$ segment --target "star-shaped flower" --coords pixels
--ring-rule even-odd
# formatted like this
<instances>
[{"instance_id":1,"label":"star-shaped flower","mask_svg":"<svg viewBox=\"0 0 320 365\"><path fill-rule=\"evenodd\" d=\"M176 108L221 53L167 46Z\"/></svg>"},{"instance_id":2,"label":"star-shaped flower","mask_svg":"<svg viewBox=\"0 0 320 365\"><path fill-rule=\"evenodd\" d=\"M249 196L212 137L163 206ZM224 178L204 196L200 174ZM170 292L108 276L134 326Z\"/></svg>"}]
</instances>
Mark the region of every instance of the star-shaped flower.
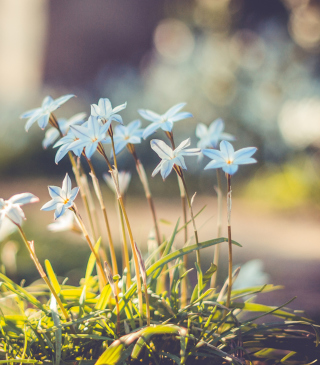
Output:
<instances>
[{"instance_id":1,"label":"star-shaped flower","mask_svg":"<svg viewBox=\"0 0 320 365\"><path fill-rule=\"evenodd\" d=\"M200 139L197 144L197 148L198 147L202 149L207 148L217 148L219 141L224 140L231 141L235 140L235 137L227 133L223 133L224 127L224 121L220 118L212 122L209 127L202 123L198 123L196 130L196 136Z\"/></svg>"},{"instance_id":2,"label":"star-shaped flower","mask_svg":"<svg viewBox=\"0 0 320 365\"><path fill-rule=\"evenodd\" d=\"M0 198L0 225L6 217L10 219L15 225L21 226L22 221L26 219L23 211L20 206L29 203L34 203L39 201L39 198L34 195L30 193L24 193L20 194L16 194L7 200Z\"/></svg>"},{"instance_id":3,"label":"star-shaped flower","mask_svg":"<svg viewBox=\"0 0 320 365\"><path fill-rule=\"evenodd\" d=\"M86 113L78 113L72 117L67 120L68 119L61 118L57 120L60 129L63 135L66 135L71 125L82 124L84 121L85 116L86 118ZM56 128L52 127L47 130L45 134L45 138L43 139L42 144L43 148L45 149L52 144L58 139L60 135L58 130Z\"/></svg>"},{"instance_id":4,"label":"star-shaped flower","mask_svg":"<svg viewBox=\"0 0 320 365\"><path fill-rule=\"evenodd\" d=\"M57 141L53 147L54 148L61 146L60 147L57 151L55 158L55 162L57 165L59 161L70 151L71 151L78 157L80 157L82 153L83 149L83 145L76 147L70 148L70 146L73 142L78 141L78 139L75 135L72 130L69 130L66 136L62 137L58 142Z\"/></svg>"},{"instance_id":5,"label":"star-shaped flower","mask_svg":"<svg viewBox=\"0 0 320 365\"><path fill-rule=\"evenodd\" d=\"M238 165L256 163L257 161L251 157L258 149L254 147L249 147L241 149L235 152L233 146L229 142L225 141L221 141L220 146L220 150L210 149L205 149L201 152L213 160L206 165L205 169L218 168L222 168L222 170L230 175L235 174L238 169Z\"/></svg>"},{"instance_id":6,"label":"star-shaped flower","mask_svg":"<svg viewBox=\"0 0 320 365\"><path fill-rule=\"evenodd\" d=\"M110 127L110 125L112 120L114 120L121 124L123 124L122 117L118 114L117 113L126 108L127 104L127 103L122 104L114 108L112 108L111 101L107 98L100 98L98 104L92 104L91 107L91 115L97 117L104 123L108 122Z\"/></svg>"},{"instance_id":7,"label":"star-shaped flower","mask_svg":"<svg viewBox=\"0 0 320 365\"><path fill-rule=\"evenodd\" d=\"M71 180L67 173L62 184L62 188L54 186L48 186L49 193L52 198L52 200L43 205L41 209L46 211L55 210L54 214L54 218L56 219L63 215L67 210L73 206L74 202L73 202L77 195L79 191L79 187L72 188L71 184Z\"/></svg>"},{"instance_id":8,"label":"star-shaped flower","mask_svg":"<svg viewBox=\"0 0 320 365\"><path fill-rule=\"evenodd\" d=\"M100 143L105 141L106 137L106 133L109 127L111 122L106 123L101 125L97 116L91 115L88 120L86 126L77 126L75 125L70 127L70 129L78 140L75 141L68 146L69 150L73 150L73 152L75 148L81 148L81 149L85 148L85 153L88 159L90 159Z\"/></svg>"},{"instance_id":9,"label":"star-shaped flower","mask_svg":"<svg viewBox=\"0 0 320 365\"><path fill-rule=\"evenodd\" d=\"M29 118L25 126L25 130L28 131L31 126L37 121L40 128L43 129L47 126L48 122L49 122L50 114L71 98L76 95L68 94L54 100L51 96L45 97L40 108L33 109L22 114L20 118L24 119L25 118Z\"/></svg>"},{"instance_id":10,"label":"star-shaped flower","mask_svg":"<svg viewBox=\"0 0 320 365\"><path fill-rule=\"evenodd\" d=\"M151 177L154 177L160 170L163 180L169 175L175 165L179 166L184 169L187 169L183 156L190 156L197 155L201 152L199 148L186 149L190 144L190 137L184 141L174 150L173 150L166 144L163 141L155 139L151 140L151 147L159 156L162 160L157 166L153 172Z\"/></svg>"},{"instance_id":11,"label":"star-shaped flower","mask_svg":"<svg viewBox=\"0 0 320 365\"><path fill-rule=\"evenodd\" d=\"M179 112L187 103L179 103L171 108L165 113L162 116L152 111L144 109L139 109L138 111L141 116L145 119L152 122L143 132L143 138L145 139L153 133L160 128L167 132L171 132L173 125L173 123L193 116L190 112Z\"/></svg>"},{"instance_id":12,"label":"star-shaped flower","mask_svg":"<svg viewBox=\"0 0 320 365\"><path fill-rule=\"evenodd\" d=\"M117 154L121 152L128 144L137 144L141 143L141 138L143 133L143 129L140 129L141 124L141 120L135 120L128 124L127 126L121 125L116 126L113 137L115 146L115 153ZM106 143L111 143L111 139L112 138L108 137L106 139Z\"/></svg>"}]
</instances>

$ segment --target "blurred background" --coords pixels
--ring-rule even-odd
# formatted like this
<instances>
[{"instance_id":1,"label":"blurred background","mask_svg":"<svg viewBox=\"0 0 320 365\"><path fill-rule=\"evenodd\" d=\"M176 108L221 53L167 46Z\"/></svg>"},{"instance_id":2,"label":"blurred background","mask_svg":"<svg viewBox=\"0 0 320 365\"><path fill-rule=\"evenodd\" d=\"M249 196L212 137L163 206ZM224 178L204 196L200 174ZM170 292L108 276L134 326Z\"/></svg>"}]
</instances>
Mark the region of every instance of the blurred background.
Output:
<instances>
[{"instance_id":1,"label":"blurred background","mask_svg":"<svg viewBox=\"0 0 320 365\"><path fill-rule=\"evenodd\" d=\"M319 286L320 232L319 222L320 192L319 176L320 118L320 0L158 0L112 1L84 0L52 1L46 0L1 0L0 5L0 191L3 199L27 190L41 197L41 204L25 208L28 220L25 226L28 237L35 239L36 249L40 259L49 258L58 274L69 277L70 282L77 283L82 275L89 252L84 242L72 233L47 233L46 226L53 220L53 214L39 212L40 206L49 199L46 185L60 185L66 171L71 172L67 159L61 161L57 167L54 162L55 149L43 150L41 144L44 134L35 123L27 134L24 130L25 121L18 119L22 112L38 107L47 94L54 98L70 93L77 95L56 112L58 117L68 118L79 112L90 114L90 104L97 103L100 97L109 97L114 107L128 101L128 107L121 113L126 123L138 118L137 108L152 109L161 114L177 102L188 102L184 110L191 112L195 117L175 124L174 131L178 143L190 136L195 147L197 140L194 133L197 123L209 124L218 117L224 118L227 132L236 135L235 149L251 145L259 148L257 155L258 165L244 166L233 178L233 236L245 247L235 250L235 262L240 265L251 259L261 259L270 282L285 285L285 289L274 295L273 304L281 304L298 294L294 308L305 309L312 318L320 318L320 313L316 304L320 298ZM216 183L214 170L203 172L205 161L189 160L187 178L191 193L197 190L196 211L207 203L207 208L199 220L201 241L215 236L216 206L214 187ZM18 282L25 278L29 284L38 276L17 236L2 228L0 232L2 269ZM127 203L133 217L135 234L142 246L146 244L150 224L147 209L131 158L126 151L120 154L120 167L133 172ZM175 177L170 175L165 184L158 175L151 182L160 216L173 224L162 227L163 231L170 231L180 214L180 201ZM158 156L150 152L149 143L144 141L137 149L149 175L158 162ZM111 219L118 231L112 193L105 187L106 198L110 201ZM100 175L106 170L103 161L96 157L94 162ZM226 274L226 267L222 267L219 279L222 284ZM136 214L137 208L147 224L142 225ZM166 138L158 131L157 138Z\"/></svg>"}]
</instances>

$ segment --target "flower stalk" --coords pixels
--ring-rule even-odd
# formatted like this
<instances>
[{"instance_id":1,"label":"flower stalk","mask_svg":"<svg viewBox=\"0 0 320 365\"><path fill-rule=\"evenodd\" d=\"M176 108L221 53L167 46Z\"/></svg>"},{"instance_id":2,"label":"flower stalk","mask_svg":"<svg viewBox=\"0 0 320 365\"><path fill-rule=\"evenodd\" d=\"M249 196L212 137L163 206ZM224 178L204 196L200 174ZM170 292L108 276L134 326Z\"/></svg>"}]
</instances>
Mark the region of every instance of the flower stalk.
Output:
<instances>
[{"instance_id":1,"label":"flower stalk","mask_svg":"<svg viewBox=\"0 0 320 365\"><path fill-rule=\"evenodd\" d=\"M232 193L231 186L231 175L226 173L227 177L227 186L228 190L227 195L227 211L228 233L228 279L229 277L228 283L228 287L226 305L229 309L232 287L232 251L231 230L231 207L232 203L231 194Z\"/></svg>"}]
</instances>

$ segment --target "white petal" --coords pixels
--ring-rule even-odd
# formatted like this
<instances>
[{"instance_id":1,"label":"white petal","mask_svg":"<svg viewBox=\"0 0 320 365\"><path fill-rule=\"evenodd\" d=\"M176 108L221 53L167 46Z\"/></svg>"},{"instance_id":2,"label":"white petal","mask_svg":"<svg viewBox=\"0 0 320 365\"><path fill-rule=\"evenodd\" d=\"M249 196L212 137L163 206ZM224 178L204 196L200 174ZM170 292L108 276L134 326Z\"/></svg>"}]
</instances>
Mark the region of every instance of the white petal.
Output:
<instances>
[{"instance_id":1,"label":"white petal","mask_svg":"<svg viewBox=\"0 0 320 365\"><path fill-rule=\"evenodd\" d=\"M79 191L79 187L76 187L72 189L68 197L69 199L69 201L73 201L76 197Z\"/></svg>"},{"instance_id":2,"label":"white petal","mask_svg":"<svg viewBox=\"0 0 320 365\"><path fill-rule=\"evenodd\" d=\"M156 130L160 128L161 124L162 123L158 123L154 122L156 123L152 123L148 126L147 126L143 132L143 135L142 135L144 139L145 139L155 132Z\"/></svg>"},{"instance_id":3,"label":"white petal","mask_svg":"<svg viewBox=\"0 0 320 365\"><path fill-rule=\"evenodd\" d=\"M127 102L126 102L122 104L114 108L113 108L112 112L115 113L117 113L126 108L127 104Z\"/></svg>"},{"instance_id":4,"label":"white petal","mask_svg":"<svg viewBox=\"0 0 320 365\"><path fill-rule=\"evenodd\" d=\"M101 116L110 116L110 115L112 111L112 106L110 100L107 98L100 98L98 103L99 109L100 107Z\"/></svg>"},{"instance_id":5,"label":"white petal","mask_svg":"<svg viewBox=\"0 0 320 365\"><path fill-rule=\"evenodd\" d=\"M98 146L99 141L95 141L94 143L87 144L85 148L85 153L88 159L90 160L92 156L96 150Z\"/></svg>"},{"instance_id":6,"label":"white petal","mask_svg":"<svg viewBox=\"0 0 320 365\"><path fill-rule=\"evenodd\" d=\"M189 138L185 140L180 143L178 147L174 150L175 154L177 154L183 149L189 146L190 146L191 142L191 139Z\"/></svg>"},{"instance_id":7,"label":"white petal","mask_svg":"<svg viewBox=\"0 0 320 365\"><path fill-rule=\"evenodd\" d=\"M246 147L248 148L243 148L235 152L234 157L234 161L236 164L240 164L242 160L244 160L251 157L257 150L257 148L253 147Z\"/></svg>"},{"instance_id":8,"label":"white petal","mask_svg":"<svg viewBox=\"0 0 320 365\"><path fill-rule=\"evenodd\" d=\"M225 161L219 161L213 160L211 161L206 165L204 169L206 170L208 169L217 168L221 168L227 165Z\"/></svg>"},{"instance_id":9,"label":"white petal","mask_svg":"<svg viewBox=\"0 0 320 365\"><path fill-rule=\"evenodd\" d=\"M154 139L150 142L151 147L158 155L161 159L163 159L167 160L172 158L173 156L173 152L171 148L164 142L162 140Z\"/></svg>"},{"instance_id":10,"label":"white petal","mask_svg":"<svg viewBox=\"0 0 320 365\"><path fill-rule=\"evenodd\" d=\"M167 122L163 123L160 124L161 129L168 132L171 132L173 127L173 122L168 120Z\"/></svg>"},{"instance_id":11,"label":"white petal","mask_svg":"<svg viewBox=\"0 0 320 365\"><path fill-rule=\"evenodd\" d=\"M186 104L185 102L181 103L175 105L168 110L163 116L167 117L168 118L172 117L183 108Z\"/></svg>"},{"instance_id":12,"label":"white petal","mask_svg":"<svg viewBox=\"0 0 320 365\"><path fill-rule=\"evenodd\" d=\"M95 104L91 104L91 115L96 116L100 116L101 112L99 106Z\"/></svg>"},{"instance_id":13,"label":"white petal","mask_svg":"<svg viewBox=\"0 0 320 365\"><path fill-rule=\"evenodd\" d=\"M229 142L225 141L221 141L220 145L220 149L223 154L226 155L226 156L229 161L233 161L234 159L234 149L232 145Z\"/></svg>"},{"instance_id":14,"label":"white petal","mask_svg":"<svg viewBox=\"0 0 320 365\"><path fill-rule=\"evenodd\" d=\"M52 186L48 186L49 194L52 198L57 200L58 201L63 199L63 195L60 187Z\"/></svg>"},{"instance_id":15,"label":"white petal","mask_svg":"<svg viewBox=\"0 0 320 365\"><path fill-rule=\"evenodd\" d=\"M152 177L154 177L161 169L161 167L164 162L165 161L161 161L156 167L152 173Z\"/></svg>"},{"instance_id":16,"label":"white petal","mask_svg":"<svg viewBox=\"0 0 320 365\"><path fill-rule=\"evenodd\" d=\"M257 160L253 158L244 158L239 161L237 160L235 163L239 165L248 164L258 163L257 162Z\"/></svg>"},{"instance_id":17,"label":"white petal","mask_svg":"<svg viewBox=\"0 0 320 365\"><path fill-rule=\"evenodd\" d=\"M55 200L53 199L43 205L41 208L41 210L48 211L56 209L57 204L60 204Z\"/></svg>"},{"instance_id":18,"label":"white petal","mask_svg":"<svg viewBox=\"0 0 320 365\"><path fill-rule=\"evenodd\" d=\"M186 170L187 168L187 167L184 160L183 156L178 156L172 160L175 164L181 167Z\"/></svg>"},{"instance_id":19,"label":"white petal","mask_svg":"<svg viewBox=\"0 0 320 365\"><path fill-rule=\"evenodd\" d=\"M6 207L6 215L10 220L16 224L21 226L23 219L25 219L25 216L23 211L20 207L20 206L16 204L12 204L14 205L10 205L7 209Z\"/></svg>"},{"instance_id":20,"label":"white petal","mask_svg":"<svg viewBox=\"0 0 320 365\"><path fill-rule=\"evenodd\" d=\"M62 183L62 189L61 193L63 194L63 198L66 199L67 199L71 191L71 180L67 173Z\"/></svg>"},{"instance_id":21,"label":"white petal","mask_svg":"<svg viewBox=\"0 0 320 365\"><path fill-rule=\"evenodd\" d=\"M161 116L158 114L150 110L144 109L139 109L138 112L143 118L149 121L154 122L159 122L161 120Z\"/></svg>"},{"instance_id":22,"label":"white petal","mask_svg":"<svg viewBox=\"0 0 320 365\"><path fill-rule=\"evenodd\" d=\"M139 120L135 120L133 121L127 125L128 136L129 135L130 135L138 129L139 129L141 125L141 121Z\"/></svg>"},{"instance_id":23,"label":"white petal","mask_svg":"<svg viewBox=\"0 0 320 365\"><path fill-rule=\"evenodd\" d=\"M204 155L212 159L226 163L226 159L224 155L222 155L221 151L213 149L203 149L202 152Z\"/></svg>"},{"instance_id":24,"label":"white petal","mask_svg":"<svg viewBox=\"0 0 320 365\"><path fill-rule=\"evenodd\" d=\"M49 121L50 114L48 113L44 115L43 115L38 118L38 124L41 129L44 129L47 125Z\"/></svg>"},{"instance_id":25,"label":"white petal","mask_svg":"<svg viewBox=\"0 0 320 365\"><path fill-rule=\"evenodd\" d=\"M66 209L66 208L65 204L58 204L54 213L54 218L56 219L63 215L65 213Z\"/></svg>"},{"instance_id":26,"label":"white petal","mask_svg":"<svg viewBox=\"0 0 320 365\"><path fill-rule=\"evenodd\" d=\"M163 179L163 180L169 175L172 170L174 164L172 160L168 161L163 161L163 163L161 167L161 175Z\"/></svg>"},{"instance_id":27,"label":"white petal","mask_svg":"<svg viewBox=\"0 0 320 365\"><path fill-rule=\"evenodd\" d=\"M191 113L187 112L181 112L177 114L172 117L169 118L170 121L175 122L185 119L193 117L193 115Z\"/></svg>"},{"instance_id":28,"label":"white petal","mask_svg":"<svg viewBox=\"0 0 320 365\"><path fill-rule=\"evenodd\" d=\"M202 123L199 123L196 128L196 132L195 133L198 138L201 139L208 133L208 130L206 125Z\"/></svg>"},{"instance_id":29,"label":"white petal","mask_svg":"<svg viewBox=\"0 0 320 365\"><path fill-rule=\"evenodd\" d=\"M10 203L15 204L23 205L29 203L34 203L39 201L39 198L34 195L30 193L20 193L22 194L17 194L11 197L9 200Z\"/></svg>"}]
</instances>

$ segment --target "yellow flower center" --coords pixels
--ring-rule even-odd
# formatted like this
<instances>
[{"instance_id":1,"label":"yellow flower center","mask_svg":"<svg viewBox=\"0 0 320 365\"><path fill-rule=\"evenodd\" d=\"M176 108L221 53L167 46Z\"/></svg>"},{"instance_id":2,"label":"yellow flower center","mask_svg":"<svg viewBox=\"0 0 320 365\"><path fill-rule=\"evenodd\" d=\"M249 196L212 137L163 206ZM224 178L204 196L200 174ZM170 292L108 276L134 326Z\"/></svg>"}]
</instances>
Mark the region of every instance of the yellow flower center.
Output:
<instances>
[{"instance_id":1,"label":"yellow flower center","mask_svg":"<svg viewBox=\"0 0 320 365\"><path fill-rule=\"evenodd\" d=\"M229 160L228 159L227 164L232 164L232 162L233 161Z\"/></svg>"},{"instance_id":2,"label":"yellow flower center","mask_svg":"<svg viewBox=\"0 0 320 365\"><path fill-rule=\"evenodd\" d=\"M67 204L69 201L69 199L65 199L64 202L64 204Z\"/></svg>"}]
</instances>

